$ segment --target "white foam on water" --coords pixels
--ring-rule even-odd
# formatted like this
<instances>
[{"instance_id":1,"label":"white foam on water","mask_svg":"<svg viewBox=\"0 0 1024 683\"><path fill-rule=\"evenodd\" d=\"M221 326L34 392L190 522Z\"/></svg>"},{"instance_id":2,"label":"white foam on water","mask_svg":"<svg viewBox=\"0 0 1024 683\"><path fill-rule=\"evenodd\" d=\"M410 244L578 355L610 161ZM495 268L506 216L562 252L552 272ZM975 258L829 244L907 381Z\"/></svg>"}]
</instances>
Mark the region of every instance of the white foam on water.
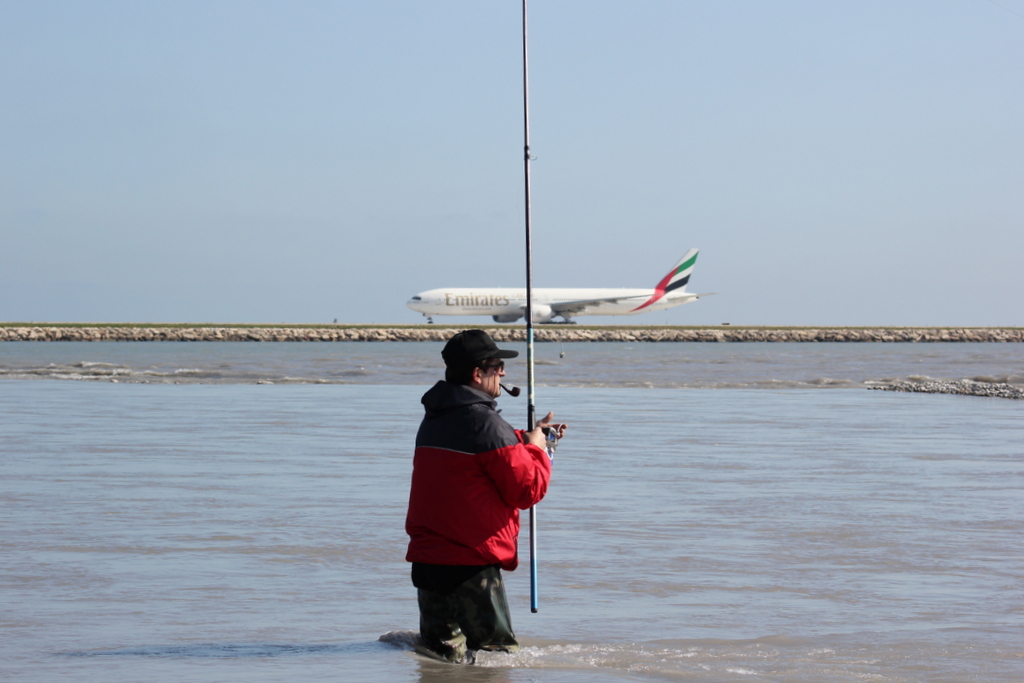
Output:
<instances>
[{"instance_id":1,"label":"white foam on water","mask_svg":"<svg viewBox=\"0 0 1024 683\"><path fill-rule=\"evenodd\" d=\"M1024 344L895 344L873 343L844 344L754 343L706 344L669 343L633 344L600 343L538 344L535 358L538 386L709 388L860 388L872 383L902 380L927 381L973 377L1023 383ZM59 342L19 342L0 345L0 378L74 380L107 372L175 376L180 380L201 383L238 383L311 381L319 383L418 384L429 386L441 375L440 343L379 342L371 343L338 342L331 345L271 342L257 344L241 342ZM507 369L512 383L522 383L523 364L512 362ZM510 347L525 351L523 344L513 342Z\"/></svg>"}]
</instances>

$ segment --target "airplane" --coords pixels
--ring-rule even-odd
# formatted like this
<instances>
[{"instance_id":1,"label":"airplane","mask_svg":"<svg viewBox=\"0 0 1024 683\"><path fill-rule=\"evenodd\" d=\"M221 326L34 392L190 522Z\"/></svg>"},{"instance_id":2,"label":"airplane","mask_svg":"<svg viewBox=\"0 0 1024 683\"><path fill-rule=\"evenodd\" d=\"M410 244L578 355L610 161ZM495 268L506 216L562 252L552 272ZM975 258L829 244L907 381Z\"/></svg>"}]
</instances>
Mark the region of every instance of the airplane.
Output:
<instances>
[{"instance_id":1,"label":"airplane","mask_svg":"<svg viewBox=\"0 0 1024 683\"><path fill-rule=\"evenodd\" d=\"M709 294L686 293L686 287L698 255L698 249L690 249L653 289L537 288L533 288L533 323L559 322L573 324L573 317L584 315L629 315L662 310L694 301ZM406 303L409 308L423 314L431 324L434 315L489 315L497 323L511 323L525 317L526 305L526 288L440 288L417 293Z\"/></svg>"}]
</instances>

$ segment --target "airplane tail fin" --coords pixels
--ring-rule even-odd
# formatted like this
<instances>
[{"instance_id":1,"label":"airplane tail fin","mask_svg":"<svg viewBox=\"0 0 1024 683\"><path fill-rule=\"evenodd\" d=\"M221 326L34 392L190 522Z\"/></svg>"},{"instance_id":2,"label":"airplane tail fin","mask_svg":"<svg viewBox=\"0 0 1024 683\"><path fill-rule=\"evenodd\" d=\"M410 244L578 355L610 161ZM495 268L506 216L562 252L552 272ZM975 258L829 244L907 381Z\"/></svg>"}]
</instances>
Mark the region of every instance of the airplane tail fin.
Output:
<instances>
[{"instance_id":1,"label":"airplane tail fin","mask_svg":"<svg viewBox=\"0 0 1024 683\"><path fill-rule=\"evenodd\" d=\"M630 312L637 312L657 302L668 294L675 292L684 293L695 264L699 250L691 248L682 258L655 287L651 298Z\"/></svg>"},{"instance_id":2,"label":"airplane tail fin","mask_svg":"<svg viewBox=\"0 0 1024 683\"><path fill-rule=\"evenodd\" d=\"M655 289L663 294L668 294L678 289L684 291L694 267L698 255L699 249L690 249L664 278L659 283Z\"/></svg>"}]
</instances>

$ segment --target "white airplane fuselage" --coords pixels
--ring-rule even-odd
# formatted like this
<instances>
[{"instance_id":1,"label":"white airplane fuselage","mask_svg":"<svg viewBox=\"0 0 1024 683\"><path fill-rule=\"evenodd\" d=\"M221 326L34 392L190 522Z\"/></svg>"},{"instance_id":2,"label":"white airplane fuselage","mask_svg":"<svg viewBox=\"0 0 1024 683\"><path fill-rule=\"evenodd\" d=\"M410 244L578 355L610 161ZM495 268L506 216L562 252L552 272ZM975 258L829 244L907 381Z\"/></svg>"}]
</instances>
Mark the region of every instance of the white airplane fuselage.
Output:
<instances>
[{"instance_id":1,"label":"white airplane fuselage","mask_svg":"<svg viewBox=\"0 0 1024 683\"><path fill-rule=\"evenodd\" d=\"M406 303L409 308L428 316L439 315L457 315L468 316L485 315L502 317L511 316L523 318L526 304L526 292L524 288L443 288L420 292ZM550 318L552 306L561 303L585 300L616 300L596 307L592 311L585 309L574 315L628 315L665 309L695 300L697 295L667 296L641 310L636 310L652 297L654 289L549 288L534 288L533 294L534 321L542 322Z\"/></svg>"},{"instance_id":2,"label":"white airplane fuselage","mask_svg":"<svg viewBox=\"0 0 1024 683\"><path fill-rule=\"evenodd\" d=\"M532 304L533 322L549 322L556 317L562 317L564 321L571 322L572 317L583 315L627 315L662 310L697 300L702 295L687 293L686 286L697 258L698 250L692 248L654 288L534 288ZM527 299L525 288L439 288L418 293L407 302L407 306L429 318L436 315L490 316L497 322L512 322L525 317Z\"/></svg>"}]
</instances>

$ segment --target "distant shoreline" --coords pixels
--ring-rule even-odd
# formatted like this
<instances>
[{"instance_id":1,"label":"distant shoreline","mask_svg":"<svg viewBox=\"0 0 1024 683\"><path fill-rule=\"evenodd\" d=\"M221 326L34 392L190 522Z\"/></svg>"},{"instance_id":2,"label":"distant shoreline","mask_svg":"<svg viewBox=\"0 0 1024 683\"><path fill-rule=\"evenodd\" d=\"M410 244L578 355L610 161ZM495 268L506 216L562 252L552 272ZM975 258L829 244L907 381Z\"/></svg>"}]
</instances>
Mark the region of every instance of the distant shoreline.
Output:
<instances>
[{"instance_id":1,"label":"distant shoreline","mask_svg":"<svg viewBox=\"0 0 1024 683\"><path fill-rule=\"evenodd\" d=\"M171 323L164 324L105 323L0 323L0 341L192 341L315 342L370 341L445 341L457 331L477 327L485 329L499 342L526 341L525 325L382 325L370 324L348 325L312 325L290 324L268 325ZM916 343L945 342L1024 342L1024 327L792 327L721 325L717 326L619 326L539 325L534 328L535 341L542 342L891 342Z\"/></svg>"}]
</instances>

